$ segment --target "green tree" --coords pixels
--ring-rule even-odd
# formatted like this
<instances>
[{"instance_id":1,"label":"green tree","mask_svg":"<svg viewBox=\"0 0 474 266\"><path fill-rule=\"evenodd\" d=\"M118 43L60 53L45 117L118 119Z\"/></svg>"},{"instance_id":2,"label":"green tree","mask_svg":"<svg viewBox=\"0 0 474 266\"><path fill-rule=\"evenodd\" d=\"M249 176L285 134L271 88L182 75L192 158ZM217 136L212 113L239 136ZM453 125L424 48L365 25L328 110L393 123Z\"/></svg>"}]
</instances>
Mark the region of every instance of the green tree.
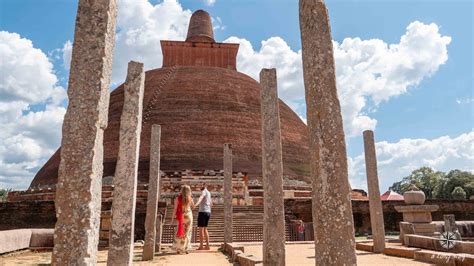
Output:
<instances>
[{"instance_id":1,"label":"green tree","mask_svg":"<svg viewBox=\"0 0 474 266\"><path fill-rule=\"evenodd\" d=\"M452 198L452 194L453 190L457 187L461 187L464 191L468 198L474 194L474 174L466 171L456 170L451 170L446 176L446 182L443 189L442 194L443 198Z\"/></svg>"},{"instance_id":2,"label":"green tree","mask_svg":"<svg viewBox=\"0 0 474 266\"><path fill-rule=\"evenodd\" d=\"M463 200L465 200L467 195L463 188L461 187L455 187L451 194L452 199Z\"/></svg>"},{"instance_id":3,"label":"green tree","mask_svg":"<svg viewBox=\"0 0 474 266\"><path fill-rule=\"evenodd\" d=\"M464 198L469 198L474 195L474 174L470 172L458 170L452 170L446 174L439 171L436 172L432 169L427 167L423 167L413 171L410 175L405 177L400 181L393 183L390 189L398 193L402 194L409 189L410 184L415 184L418 188L424 192L427 198L454 199L452 192L456 187L460 187L464 191L466 195Z\"/></svg>"},{"instance_id":4,"label":"green tree","mask_svg":"<svg viewBox=\"0 0 474 266\"><path fill-rule=\"evenodd\" d=\"M393 184L389 189L401 194L407 191L412 184L418 187L422 191L424 192L427 198L434 198L435 193L442 184L445 175L443 172L435 171L431 168L427 167L421 167L421 168L414 170L410 175L405 177L400 181Z\"/></svg>"},{"instance_id":5,"label":"green tree","mask_svg":"<svg viewBox=\"0 0 474 266\"><path fill-rule=\"evenodd\" d=\"M5 202L7 200L7 196L10 191L12 190L10 189L6 189L0 188L0 202Z\"/></svg>"}]
</instances>

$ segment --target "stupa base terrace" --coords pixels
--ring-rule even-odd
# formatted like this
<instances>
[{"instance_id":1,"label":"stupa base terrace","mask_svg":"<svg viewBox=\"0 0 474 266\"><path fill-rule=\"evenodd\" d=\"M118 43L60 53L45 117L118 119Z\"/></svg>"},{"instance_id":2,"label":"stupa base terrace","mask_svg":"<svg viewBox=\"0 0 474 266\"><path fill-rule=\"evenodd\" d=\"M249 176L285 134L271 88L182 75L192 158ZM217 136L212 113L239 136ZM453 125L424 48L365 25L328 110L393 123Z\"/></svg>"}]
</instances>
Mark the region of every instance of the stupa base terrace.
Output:
<instances>
[{"instance_id":1,"label":"stupa base terrace","mask_svg":"<svg viewBox=\"0 0 474 266\"><path fill-rule=\"evenodd\" d=\"M194 198L199 197L202 185L206 183L211 194L214 205L210 228L212 238L210 242L222 242L223 238L223 170L185 170L181 171L161 171L161 192L159 206L159 214L161 214L163 231L162 238L162 244L171 243L174 227L171 223L171 213L173 209L173 201L183 184L189 185L192 189ZM56 218L54 202L56 190L54 185L30 189L23 191L14 191L9 193L7 202L0 203L0 230L5 230L27 228L54 228ZM263 233L263 200L264 194L262 184L259 178L249 180L247 173L233 172L233 200L234 232L236 242L262 241ZM304 240L314 240L311 209L311 186L304 181L285 179L284 189L285 205L286 235L288 241L297 241L298 237L296 229L298 220L302 220L305 224ZM366 193L362 190L353 190L351 194L355 231L357 235L365 235L370 234L370 221L369 202ZM426 200L430 204L436 204L440 206L439 210L432 214L434 218L440 220L444 214L454 214L458 220L474 220L474 204L468 201ZM114 188L112 176L103 178L100 246L106 246L108 241L113 193ZM144 227L148 189L148 183L138 183L137 192L135 222L135 239L139 240L144 238ZM382 201L385 220L385 227L387 232L398 232L400 223L404 217L395 210L395 206L404 204L400 201ZM196 238L196 223L193 229L193 242Z\"/></svg>"}]
</instances>

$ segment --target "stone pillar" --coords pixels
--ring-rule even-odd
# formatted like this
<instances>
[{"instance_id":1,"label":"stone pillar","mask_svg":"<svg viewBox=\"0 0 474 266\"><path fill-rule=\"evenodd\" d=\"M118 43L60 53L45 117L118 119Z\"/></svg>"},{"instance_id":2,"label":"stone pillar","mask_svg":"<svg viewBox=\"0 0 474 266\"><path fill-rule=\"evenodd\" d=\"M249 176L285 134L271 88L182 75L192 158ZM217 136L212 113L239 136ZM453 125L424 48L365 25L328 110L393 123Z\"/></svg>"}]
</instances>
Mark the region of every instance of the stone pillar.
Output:
<instances>
[{"instance_id":1,"label":"stone pillar","mask_svg":"<svg viewBox=\"0 0 474 266\"><path fill-rule=\"evenodd\" d=\"M159 125L152 125L151 133L150 152L149 182L148 187L147 205L145 225L145 241L143 249L143 261L152 260L155 252L156 230L157 224L156 226L157 219L158 203L160 195L160 145L161 129Z\"/></svg>"},{"instance_id":2,"label":"stone pillar","mask_svg":"<svg viewBox=\"0 0 474 266\"><path fill-rule=\"evenodd\" d=\"M110 240L107 265L131 265L133 259L134 237L135 208L136 202L137 179L140 139L142 124L142 112L144 88L144 75L143 63L133 62L128 63L127 77L124 86L124 98L123 107L120 124L120 139L118 157L113 183L114 185L112 209L112 224L110 234Z\"/></svg>"},{"instance_id":3,"label":"stone pillar","mask_svg":"<svg viewBox=\"0 0 474 266\"><path fill-rule=\"evenodd\" d=\"M313 206L313 222L315 234L316 265L352 265L356 264L354 231L348 175L347 157L340 105L337 93L331 32L326 6L322 0L300 0L299 6L303 68L307 113L308 128L310 143L310 165L313 190L312 202Z\"/></svg>"},{"instance_id":4,"label":"stone pillar","mask_svg":"<svg viewBox=\"0 0 474 266\"><path fill-rule=\"evenodd\" d=\"M274 69L262 69L260 73L262 130L262 160L263 178L264 200L263 264L267 265L285 265L285 227L284 208L283 175L282 150L280 127L280 122L277 87L276 70Z\"/></svg>"},{"instance_id":5,"label":"stone pillar","mask_svg":"<svg viewBox=\"0 0 474 266\"><path fill-rule=\"evenodd\" d=\"M55 203L57 219L54 237L54 248L52 256L52 265L91 265L96 264L99 233L101 202L101 194L103 167L103 134L107 124L109 89L112 66L112 58L115 39L115 30L117 10L116 0L101 0L95 1L79 0L75 27L74 40L68 87L68 95L69 101L62 128L61 159L58 174L58 179Z\"/></svg>"},{"instance_id":6,"label":"stone pillar","mask_svg":"<svg viewBox=\"0 0 474 266\"><path fill-rule=\"evenodd\" d=\"M233 232L232 225L233 227L232 214L232 145L227 142L224 146L224 198L224 243L233 243L233 235L232 237Z\"/></svg>"},{"instance_id":7,"label":"stone pillar","mask_svg":"<svg viewBox=\"0 0 474 266\"><path fill-rule=\"evenodd\" d=\"M161 214L158 214L156 218L156 233L155 248L155 252L161 252L161 244L162 232L163 222L163 218Z\"/></svg>"},{"instance_id":8,"label":"stone pillar","mask_svg":"<svg viewBox=\"0 0 474 266\"><path fill-rule=\"evenodd\" d=\"M456 225L455 219L455 215L453 214L449 214L447 215L443 215L444 222L444 226L445 232L450 232L450 234L455 234L451 236L460 241L462 240L462 238Z\"/></svg>"},{"instance_id":9,"label":"stone pillar","mask_svg":"<svg viewBox=\"0 0 474 266\"><path fill-rule=\"evenodd\" d=\"M379 183L378 179L376 154L373 130L367 130L363 132L365 159L369 200L370 217L371 223L371 228L373 239L373 251L376 253L382 253L385 248L385 235L382 202L380 196Z\"/></svg>"},{"instance_id":10,"label":"stone pillar","mask_svg":"<svg viewBox=\"0 0 474 266\"><path fill-rule=\"evenodd\" d=\"M449 215L443 215L444 223L444 231L447 232L454 232L458 231L455 221L455 215L451 214L447 214Z\"/></svg>"}]
</instances>

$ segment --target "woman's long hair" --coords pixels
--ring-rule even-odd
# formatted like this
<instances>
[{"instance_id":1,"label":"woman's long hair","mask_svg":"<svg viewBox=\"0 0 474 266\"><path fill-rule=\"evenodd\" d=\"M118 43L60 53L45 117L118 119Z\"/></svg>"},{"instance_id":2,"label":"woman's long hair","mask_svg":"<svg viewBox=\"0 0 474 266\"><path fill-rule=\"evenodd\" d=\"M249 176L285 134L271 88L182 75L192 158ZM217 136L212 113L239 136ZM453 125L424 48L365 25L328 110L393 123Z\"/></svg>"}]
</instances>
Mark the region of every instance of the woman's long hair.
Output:
<instances>
[{"instance_id":1,"label":"woman's long hair","mask_svg":"<svg viewBox=\"0 0 474 266\"><path fill-rule=\"evenodd\" d=\"M190 186L186 185L183 185L181 189L182 203L182 205L183 209L187 209L189 206L192 200L192 194Z\"/></svg>"}]
</instances>

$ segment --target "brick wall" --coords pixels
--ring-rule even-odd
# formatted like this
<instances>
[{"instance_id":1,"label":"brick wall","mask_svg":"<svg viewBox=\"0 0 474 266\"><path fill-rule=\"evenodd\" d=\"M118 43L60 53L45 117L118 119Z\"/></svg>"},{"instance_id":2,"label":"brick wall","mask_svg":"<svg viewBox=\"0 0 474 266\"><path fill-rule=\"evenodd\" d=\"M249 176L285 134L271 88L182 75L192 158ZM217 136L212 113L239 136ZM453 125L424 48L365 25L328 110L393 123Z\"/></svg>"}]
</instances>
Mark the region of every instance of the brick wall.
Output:
<instances>
[{"instance_id":1,"label":"brick wall","mask_svg":"<svg viewBox=\"0 0 474 266\"><path fill-rule=\"evenodd\" d=\"M0 230L4 230L26 228L53 228L56 221L54 205L54 201L30 201L26 202L8 202L0 203ZM440 206L439 211L433 213L433 220L442 220L444 214L454 214L457 221L468 220L474 220L474 201L436 200L427 200L426 204L436 204ZM285 214L289 220L300 219L306 222L312 222L311 207L311 201L307 199L287 199L285 202ZM355 227L356 234L364 234L370 232L370 218L368 201L353 200L352 203ZM383 204L386 232L399 230L399 223L402 219L402 215L394 210L394 206L399 205L403 205L403 202L397 201L384 201ZM137 201L136 216L136 239L143 239L146 208L146 200ZM110 210L111 202L104 202L102 205L102 211ZM164 213L165 203L160 201L160 212Z\"/></svg>"},{"instance_id":2,"label":"brick wall","mask_svg":"<svg viewBox=\"0 0 474 266\"><path fill-rule=\"evenodd\" d=\"M54 228L56 221L54 201L27 201L25 202L6 202L0 203L0 230L22 229L29 228ZM135 219L135 239L144 239L144 226L146 214L146 202L142 201L137 201ZM102 213L106 212L111 209L111 202L102 202ZM164 202L159 202L159 212L165 214L166 205Z\"/></svg>"},{"instance_id":3,"label":"brick wall","mask_svg":"<svg viewBox=\"0 0 474 266\"><path fill-rule=\"evenodd\" d=\"M426 200L425 204L432 205L439 205L440 209L432 214L434 221L442 221L445 214L454 214L457 221L468 220L474 220L474 201L450 200ZM288 219L300 219L306 222L312 222L311 203L311 199L287 199L285 202L285 214ZM370 232L370 221L369 202L366 200L352 200L352 205L355 229L356 234L365 234ZM385 227L386 232L395 231L399 231L399 222L402 221L402 214L397 212L393 207L399 205L404 205L404 201L382 201L383 208Z\"/></svg>"}]
</instances>

